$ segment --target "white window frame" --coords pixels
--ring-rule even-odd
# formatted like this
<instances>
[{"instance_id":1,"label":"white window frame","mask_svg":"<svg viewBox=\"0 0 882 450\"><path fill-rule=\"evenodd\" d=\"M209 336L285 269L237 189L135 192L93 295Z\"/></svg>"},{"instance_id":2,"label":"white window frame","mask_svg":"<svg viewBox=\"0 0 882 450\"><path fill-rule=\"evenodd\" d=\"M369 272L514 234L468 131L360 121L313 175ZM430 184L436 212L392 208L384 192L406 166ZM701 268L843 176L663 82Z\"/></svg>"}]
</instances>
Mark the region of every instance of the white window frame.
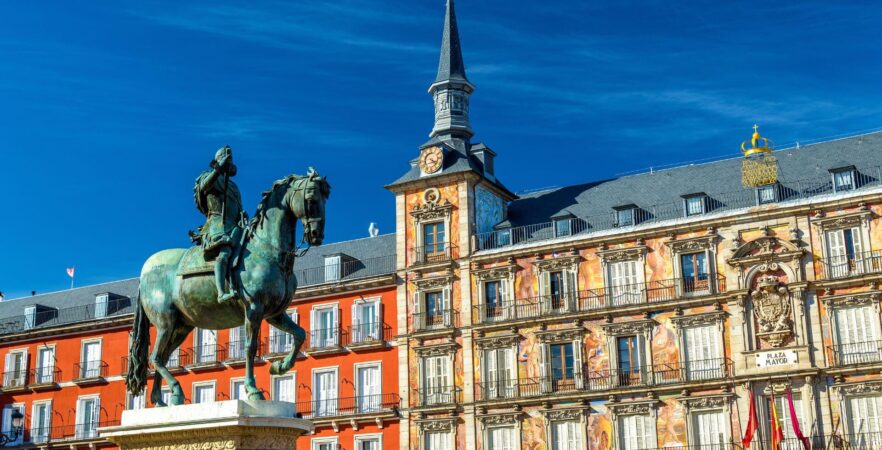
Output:
<instances>
[{"instance_id":1,"label":"white window frame","mask_svg":"<svg viewBox=\"0 0 882 450\"><path fill-rule=\"evenodd\" d=\"M80 372L77 376L79 378L96 378L101 376L101 366L103 362L103 338L91 338L81 340L80 357L80 361L81 365ZM87 346L91 344L98 344L98 360L87 360Z\"/></svg>"},{"instance_id":2,"label":"white window frame","mask_svg":"<svg viewBox=\"0 0 882 450\"><path fill-rule=\"evenodd\" d=\"M230 400L247 400L247 391L244 390L245 382L245 378L243 377L230 378ZM245 398L238 398L238 393L237 384L242 382L243 390L244 395L245 393Z\"/></svg>"},{"instance_id":3,"label":"white window frame","mask_svg":"<svg viewBox=\"0 0 882 450\"><path fill-rule=\"evenodd\" d=\"M312 391L311 399L313 407L312 409L313 417L329 417L336 416L340 413L339 408L339 403L341 388L341 380L339 374L339 366L332 366L328 367L321 367L312 369L311 383ZM319 376L328 373L334 373L335 386L334 391L337 396L324 399L320 399L320 392L318 380ZM323 401L326 405L320 405Z\"/></svg>"},{"instance_id":4,"label":"white window frame","mask_svg":"<svg viewBox=\"0 0 882 450\"><path fill-rule=\"evenodd\" d=\"M367 362L355 363L353 367L354 389L357 405L356 406L358 413L377 412L381 410L383 402L382 398L383 394L383 373L381 360ZM364 403L361 382L359 375L359 370L369 368L376 368L378 372L378 386L377 398Z\"/></svg>"},{"instance_id":5,"label":"white window frame","mask_svg":"<svg viewBox=\"0 0 882 450\"><path fill-rule=\"evenodd\" d=\"M136 396L129 392L126 392L126 399L125 410L138 410L147 408L146 392L146 388L142 393ZM134 407L139 404L141 406Z\"/></svg>"},{"instance_id":6,"label":"white window frame","mask_svg":"<svg viewBox=\"0 0 882 450\"><path fill-rule=\"evenodd\" d=\"M36 327L36 321L37 305L32 305L24 308L24 315L23 330L27 331L32 329Z\"/></svg>"},{"instance_id":7,"label":"white window frame","mask_svg":"<svg viewBox=\"0 0 882 450\"><path fill-rule=\"evenodd\" d=\"M559 311L562 308L554 308L551 296L551 273L558 272L562 273L562 300L564 304L563 308L566 312L575 309L579 290L579 278L578 276L580 256L568 256L555 258L539 260L534 263L534 269L538 278L540 305L541 304L543 312Z\"/></svg>"},{"instance_id":8,"label":"white window frame","mask_svg":"<svg viewBox=\"0 0 882 450\"><path fill-rule=\"evenodd\" d=\"M517 359L518 355L518 346L504 346L502 347L485 347L480 349L481 379L484 383L485 387L482 393L484 400L491 399L496 399L515 398L517 385L519 380ZM510 352L509 358L506 362L513 376L503 380L501 376L502 371L500 367L500 353ZM495 367L492 369L496 372L495 380L491 380L490 374L491 366L488 356L489 352L494 352ZM501 392L504 388L505 392Z\"/></svg>"},{"instance_id":9,"label":"white window frame","mask_svg":"<svg viewBox=\"0 0 882 450\"><path fill-rule=\"evenodd\" d=\"M381 450L383 449L383 433L372 433L370 434L356 434L353 439L354 445L354 450L361 450L359 444L365 441L374 441L378 442L378 449Z\"/></svg>"},{"instance_id":10,"label":"white window frame","mask_svg":"<svg viewBox=\"0 0 882 450\"><path fill-rule=\"evenodd\" d=\"M621 322L603 325L607 340L609 360L609 366L615 373L619 373L620 367L618 359L618 337L636 336L638 346L638 350L643 350L637 355L641 358L639 367L641 384L649 383L649 377L654 376L654 373L650 372L649 368L653 367L653 361L651 344L652 340L652 332L656 324L651 318L637 321ZM612 382L613 386L618 386L621 380L621 376L614 376Z\"/></svg>"},{"instance_id":11,"label":"white window frame","mask_svg":"<svg viewBox=\"0 0 882 450\"><path fill-rule=\"evenodd\" d=\"M495 450L498 448L491 445L490 446L492 433L497 430L505 430L513 435L512 444L513 449L522 449L520 436L521 432L519 424L505 424L503 425L486 426L484 430L484 441L486 444L485 448Z\"/></svg>"},{"instance_id":12,"label":"white window frame","mask_svg":"<svg viewBox=\"0 0 882 450\"><path fill-rule=\"evenodd\" d=\"M481 314L480 321L483 322L490 320L507 320L516 317L513 308L515 300L515 276L516 266L503 267L504 268L473 271L477 280L477 303L481 306L480 313ZM499 283L499 288L497 291L498 303L497 307L501 308L501 315L492 319L488 316L486 289L487 283Z\"/></svg>"},{"instance_id":13,"label":"white window frame","mask_svg":"<svg viewBox=\"0 0 882 450\"><path fill-rule=\"evenodd\" d=\"M573 233L573 222L572 217L566 217L560 218L553 219L553 229L554 237L562 237L571 236Z\"/></svg>"},{"instance_id":14,"label":"white window frame","mask_svg":"<svg viewBox=\"0 0 882 450\"><path fill-rule=\"evenodd\" d=\"M845 192L854 190L857 188L856 183L856 179L855 172L854 168L844 168L831 171L832 180L833 188L834 193ZM846 174L848 175L849 182L848 186L844 185L840 188L839 182L839 178Z\"/></svg>"},{"instance_id":15,"label":"white window frame","mask_svg":"<svg viewBox=\"0 0 882 450\"><path fill-rule=\"evenodd\" d=\"M821 247L825 262L833 259L830 249L830 243L829 233L834 232L841 232L846 229L858 230L857 236L853 231L852 238L856 245L860 247L860 254L867 255L874 251L870 234L870 223L872 219L872 215L868 212L860 212L856 213L831 216L822 219L814 220L812 223L818 227L818 234L821 239ZM825 276L831 278L843 278L852 274L850 272L845 275L837 275L832 267L825 265L824 270L826 271ZM859 253L856 251L856 259Z\"/></svg>"},{"instance_id":16,"label":"white window frame","mask_svg":"<svg viewBox=\"0 0 882 450\"><path fill-rule=\"evenodd\" d=\"M247 330L244 324L228 330L228 337L227 360L241 360L246 358L248 349L247 346ZM238 337L238 340L233 338Z\"/></svg>"},{"instance_id":17,"label":"white window frame","mask_svg":"<svg viewBox=\"0 0 882 450\"><path fill-rule=\"evenodd\" d=\"M77 397L76 409L75 434L78 438L94 438L98 436L97 430L100 423L101 411L101 399L99 394L92 394ZM84 415L82 408L83 401L95 400L96 404L95 413L96 417L93 417L96 421L90 429L87 429Z\"/></svg>"},{"instance_id":18,"label":"white window frame","mask_svg":"<svg viewBox=\"0 0 882 450\"><path fill-rule=\"evenodd\" d=\"M325 303L313 305L311 309L310 326L310 337L309 348L324 348L340 346L340 331L341 323L339 303L335 302L333 303ZM330 332L324 331L318 336L315 332L328 329L324 328L315 328L319 321L319 315L326 311L331 311L333 322Z\"/></svg>"},{"instance_id":19,"label":"white window frame","mask_svg":"<svg viewBox=\"0 0 882 450\"><path fill-rule=\"evenodd\" d=\"M871 308L871 315L870 334L877 340L882 339L882 321L880 321L880 304L877 298L871 292L867 295L855 294L851 295L822 297L822 300L827 311L827 319L831 337L831 341L834 351L833 358L842 358L838 351L843 344L841 337L841 330L839 329L838 314L844 309ZM850 363L835 359L831 362L835 365L846 365ZM852 345L857 343L849 343Z\"/></svg>"},{"instance_id":20,"label":"white window frame","mask_svg":"<svg viewBox=\"0 0 882 450\"><path fill-rule=\"evenodd\" d=\"M283 375L273 375L271 378L271 389L270 398L275 401L284 401L279 399L279 394L277 391L277 380L285 378L290 378L293 390L291 394L292 399L289 401L292 403L296 403L297 396L296 371L292 371Z\"/></svg>"},{"instance_id":21,"label":"white window frame","mask_svg":"<svg viewBox=\"0 0 882 450\"><path fill-rule=\"evenodd\" d=\"M218 362L219 339L218 330L214 330L202 328L194 328L194 353L195 359L190 363L195 364L212 364ZM211 348L209 343L204 342L204 337L203 332L214 336L213 350L207 351L205 350Z\"/></svg>"},{"instance_id":22,"label":"white window frame","mask_svg":"<svg viewBox=\"0 0 882 450\"><path fill-rule=\"evenodd\" d=\"M779 186L776 182L775 184L760 186L756 188L756 197L757 205L764 205L771 204L775 203L779 201ZM771 199L763 199L764 192L771 192Z\"/></svg>"},{"instance_id":23,"label":"white window frame","mask_svg":"<svg viewBox=\"0 0 882 450\"><path fill-rule=\"evenodd\" d=\"M24 387L27 381L28 366L29 361L28 356L28 348L19 348L8 351L5 357L4 374L2 382L4 387ZM10 367L10 359L13 355L21 355L21 367L17 373ZM9 377L14 377L13 383L9 383Z\"/></svg>"},{"instance_id":24,"label":"white window frame","mask_svg":"<svg viewBox=\"0 0 882 450\"><path fill-rule=\"evenodd\" d=\"M684 211L686 217L691 217L703 215L708 212L708 196L705 194L699 194L695 195L691 195L684 197ZM696 212L691 210L692 202L698 202L700 205L700 211Z\"/></svg>"},{"instance_id":25,"label":"white window frame","mask_svg":"<svg viewBox=\"0 0 882 450\"><path fill-rule=\"evenodd\" d=\"M692 381L711 379L716 379L716 370L723 370L723 366L717 365L712 361L703 359L693 360L688 343L688 330L703 327L714 327L716 340L714 352L717 356L712 360L719 360L721 365L724 361L726 333L725 322L725 314L721 312L710 312L712 313L694 314L671 317L677 335L679 359L686 378ZM693 367L690 362L704 361L697 364ZM720 376L726 376L726 372L721 372Z\"/></svg>"},{"instance_id":26,"label":"white window frame","mask_svg":"<svg viewBox=\"0 0 882 450\"><path fill-rule=\"evenodd\" d=\"M639 223L637 219L637 206L631 207L623 207L614 209L615 213L615 227L622 227L638 225Z\"/></svg>"},{"instance_id":27,"label":"white window frame","mask_svg":"<svg viewBox=\"0 0 882 450\"><path fill-rule=\"evenodd\" d=\"M280 330L273 326L269 325L268 337L269 341L269 350L270 354L281 354L289 352L293 349L293 335ZM299 324L299 313L297 308L291 308L285 311L292 319L295 323ZM284 341L281 345L278 341L282 341L283 340L277 336L284 336Z\"/></svg>"},{"instance_id":28,"label":"white window frame","mask_svg":"<svg viewBox=\"0 0 882 450\"><path fill-rule=\"evenodd\" d=\"M324 271L323 282L334 282L342 280L342 265L343 263L341 254L335 254L333 255L328 255L324 256Z\"/></svg>"},{"instance_id":29,"label":"white window frame","mask_svg":"<svg viewBox=\"0 0 882 450\"><path fill-rule=\"evenodd\" d=\"M98 319L107 317L108 313L108 309L110 297L108 293L102 293L95 296L94 318Z\"/></svg>"},{"instance_id":30,"label":"white window frame","mask_svg":"<svg viewBox=\"0 0 882 450\"><path fill-rule=\"evenodd\" d=\"M604 302L610 305L629 305L646 302L645 278L646 274L646 265L645 258L647 249L643 246L624 248L597 252L600 257L606 295ZM621 276L614 277L615 268L620 267L626 264L634 264L633 282L627 283L618 282L617 278L625 278Z\"/></svg>"},{"instance_id":31,"label":"white window frame","mask_svg":"<svg viewBox=\"0 0 882 450\"><path fill-rule=\"evenodd\" d=\"M195 404L200 403L198 393L199 388L211 387L214 393L214 398L213 402L218 402L218 393L215 380L210 380L206 381L195 382L192 384L191 393L192 391L191 403Z\"/></svg>"},{"instance_id":32,"label":"white window frame","mask_svg":"<svg viewBox=\"0 0 882 450\"><path fill-rule=\"evenodd\" d=\"M879 405L882 401L882 393L876 392L866 394L849 394L842 397L843 420L845 424L844 430L846 435L864 434L865 433L871 436L868 442L862 442L859 444L868 445L872 449L882 444L879 440L879 431L867 430L867 427L862 423L865 419L864 414L856 415L852 409L853 401L860 399L867 401L872 401ZM876 426L879 427L881 420L877 417ZM882 411L877 411L878 415ZM860 430L855 430L859 426Z\"/></svg>"},{"instance_id":33,"label":"white window frame","mask_svg":"<svg viewBox=\"0 0 882 450\"><path fill-rule=\"evenodd\" d=\"M353 332L351 337L353 342L359 343L371 340L384 340L383 329L383 320L384 310L381 296L374 296L355 300L351 308L351 324ZM375 304L375 312L372 323L373 327L369 324L365 324L361 322L361 311L367 304Z\"/></svg>"},{"instance_id":34,"label":"white window frame","mask_svg":"<svg viewBox=\"0 0 882 450\"><path fill-rule=\"evenodd\" d=\"M337 450L339 445L338 437L323 437L319 438L313 438L310 443L311 450L320 450L320 445L325 444L330 444L333 450Z\"/></svg>"},{"instance_id":35,"label":"white window frame","mask_svg":"<svg viewBox=\"0 0 882 450\"><path fill-rule=\"evenodd\" d=\"M43 384L60 381L54 379L54 373L58 365L56 343L37 346L36 350L34 378L33 382L37 384ZM52 365L49 367L44 367L42 363L42 355L43 351L51 351L52 355ZM47 377L49 381L45 381ZM46 372L48 368L48 374Z\"/></svg>"},{"instance_id":36,"label":"white window frame","mask_svg":"<svg viewBox=\"0 0 882 450\"><path fill-rule=\"evenodd\" d=\"M31 411L30 441L34 443L43 443L47 442L51 439L52 421L53 418L52 399L46 400L37 400L33 401ZM48 412L47 417L48 424L36 424L37 412L37 406L45 406ZM44 429L45 436L42 436L41 440L38 436L38 430Z\"/></svg>"},{"instance_id":37,"label":"white window frame","mask_svg":"<svg viewBox=\"0 0 882 450\"><path fill-rule=\"evenodd\" d=\"M440 396L442 399L444 395L454 396L453 386L454 382L454 354L452 353L441 355L421 356L419 366L419 386L424 392L424 398L419 400L427 405L443 404L449 402L435 401L429 401L429 396ZM429 390L426 374L426 367L427 361L432 358L438 358L444 365L446 373L443 377L447 379L447 384L443 386L438 386L442 391L434 394L427 393L428 388ZM448 391L443 391L446 387L451 389Z\"/></svg>"}]
</instances>

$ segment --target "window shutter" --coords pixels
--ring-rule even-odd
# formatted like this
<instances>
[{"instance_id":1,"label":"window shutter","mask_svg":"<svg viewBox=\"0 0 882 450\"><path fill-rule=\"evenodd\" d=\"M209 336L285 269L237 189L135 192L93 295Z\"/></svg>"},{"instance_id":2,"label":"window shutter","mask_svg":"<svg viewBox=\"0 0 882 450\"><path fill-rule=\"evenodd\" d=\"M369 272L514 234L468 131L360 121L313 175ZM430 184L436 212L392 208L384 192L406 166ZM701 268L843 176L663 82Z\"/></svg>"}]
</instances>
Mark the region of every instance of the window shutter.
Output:
<instances>
[{"instance_id":1,"label":"window shutter","mask_svg":"<svg viewBox=\"0 0 882 450\"><path fill-rule=\"evenodd\" d=\"M852 240L853 244L853 249L856 259L860 260L862 258L863 248L862 235L860 227L856 227L851 229Z\"/></svg>"},{"instance_id":2,"label":"window shutter","mask_svg":"<svg viewBox=\"0 0 882 450\"><path fill-rule=\"evenodd\" d=\"M540 378L540 387L543 392L547 392L550 386L548 384L550 376L547 366L549 357L548 353L549 351L548 344L540 344L539 360Z\"/></svg>"},{"instance_id":3,"label":"window shutter","mask_svg":"<svg viewBox=\"0 0 882 450\"><path fill-rule=\"evenodd\" d=\"M385 339L384 330L384 306L382 299L377 301L376 318L376 327L374 328L376 335L375 337L378 339Z\"/></svg>"},{"instance_id":4,"label":"window shutter","mask_svg":"<svg viewBox=\"0 0 882 450\"><path fill-rule=\"evenodd\" d=\"M486 373L487 379L486 381L489 393L491 398L495 398L498 393L498 387L499 379L497 359L497 351L494 349L484 351L484 357L486 365Z\"/></svg>"},{"instance_id":5,"label":"window shutter","mask_svg":"<svg viewBox=\"0 0 882 450\"><path fill-rule=\"evenodd\" d=\"M451 295L450 288L445 288L442 292L443 299L442 304L442 312L445 326L449 327L453 326L452 321L452 308Z\"/></svg>"},{"instance_id":6,"label":"window shutter","mask_svg":"<svg viewBox=\"0 0 882 450\"><path fill-rule=\"evenodd\" d=\"M576 275L575 271L564 271L565 285L565 298L569 299L567 303L570 308L574 307L578 294Z\"/></svg>"},{"instance_id":7,"label":"window shutter","mask_svg":"<svg viewBox=\"0 0 882 450\"><path fill-rule=\"evenodd\" d=\"M573 345L574 365L574 373L576 380L577 388L582 388L583 382L586 378L584 371L582 354L583 348L582 341L579 339L575 339L572 344Z\"/></svg>"}]
</instances>

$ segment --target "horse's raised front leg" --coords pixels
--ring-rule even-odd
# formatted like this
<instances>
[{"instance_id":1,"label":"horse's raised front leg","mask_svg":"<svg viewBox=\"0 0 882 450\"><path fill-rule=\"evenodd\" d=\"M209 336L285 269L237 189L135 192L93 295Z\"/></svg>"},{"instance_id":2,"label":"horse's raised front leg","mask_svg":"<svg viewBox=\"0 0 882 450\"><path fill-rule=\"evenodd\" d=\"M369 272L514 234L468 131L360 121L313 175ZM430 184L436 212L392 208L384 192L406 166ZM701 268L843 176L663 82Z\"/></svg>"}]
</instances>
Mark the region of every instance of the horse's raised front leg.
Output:
<instances>
[{"instance_id":1,"label":"horse's raised front leg","mask_svg":"<svg viewBox=\"0 0 882 450\"><path fill-rule=\"evenodd\" d=\"M256 386L256 382L254 374L254 364L257 354L260 336L260 328L263 318L263 308L255 302L249 302L245 312L245 330L247 337L246 345L247 349L245 383L245 387L249 400L265 400L264 396L260 389Z\"/></svg>"},{"instance_id":2,"label":"horse's raised front leg","mask_svg":"<svg viewBox=\"0 0 882 450\"><path fill-rule=\"evenodd\" d=\"M165 380L171 390L171 397L170 401L172 405L184 405L185 397L179 383L169 371L166 366L172 351L178 347L186 338L192 330L192 327L184 325L178 325L173 328L157 326L157 339L151 357L151 361L157 374ZM161 380L155 375L153 388L151 394L151 402L157 406L166 406L161 397Z\"/></svg>"},{"instance_id":3,"label":"horse's raised front leg","mask_svg":"<svg viewBox=\"0 0 882 450\"><path fill-rule=\"evenodd\" d=\"M270 324L280 330L288 333L292 335L294 340L292 348L288 355L284 359L273 362L270 368L271 375L281 375L286 373L293 367L295 359L299 353L306 337L305 330L293 321L293 319L287 314L283 313L271 318L266 319Z\"/></svg>"}]
</instances>

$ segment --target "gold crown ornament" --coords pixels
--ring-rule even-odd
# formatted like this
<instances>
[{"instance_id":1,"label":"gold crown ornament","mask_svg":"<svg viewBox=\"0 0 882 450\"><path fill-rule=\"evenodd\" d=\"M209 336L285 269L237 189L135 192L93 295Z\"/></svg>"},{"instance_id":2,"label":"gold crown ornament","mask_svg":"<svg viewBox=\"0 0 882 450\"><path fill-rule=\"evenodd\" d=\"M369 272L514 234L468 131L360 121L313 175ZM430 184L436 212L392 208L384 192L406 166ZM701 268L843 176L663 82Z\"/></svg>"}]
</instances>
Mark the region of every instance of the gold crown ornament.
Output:
<instances>
[{"instance_id":1,"label":"gold crown ornament","mask_svg":"<svg viewBox=\"0 0 882 450\"><path fill-rule=\"evenodd\" d=\"M777 161L775 157L772 153L774 145L772 141L766 138L762 137L758 131L759 125L754 125L754 133L749 141L742 142L741 147L744 158L742 161L742 183L745 188L753 188L775 184L778 180L778 170Z\"/></svg>"}]
</instances>

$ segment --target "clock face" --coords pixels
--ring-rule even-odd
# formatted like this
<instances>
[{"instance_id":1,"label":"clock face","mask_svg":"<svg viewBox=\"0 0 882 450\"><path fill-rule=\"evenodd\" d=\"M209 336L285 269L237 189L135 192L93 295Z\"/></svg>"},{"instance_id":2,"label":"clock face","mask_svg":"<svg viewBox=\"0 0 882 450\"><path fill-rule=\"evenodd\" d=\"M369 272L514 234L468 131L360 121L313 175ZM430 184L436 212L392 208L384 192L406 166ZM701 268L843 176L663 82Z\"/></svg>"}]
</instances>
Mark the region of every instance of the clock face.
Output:
<instances>
[{"instance_id":1,"label":"clock face","mask_svg":"<svg viewBox=\"0 0 882 450\"><path fill-rule=\"evenodd\" d=\"M420 161L420 167L423 172L429 174L434 173L441 169L443 161L443 151L438 147L430 147L423 150L420 156L419 163Z\"/></svg>"}]
</instances>

